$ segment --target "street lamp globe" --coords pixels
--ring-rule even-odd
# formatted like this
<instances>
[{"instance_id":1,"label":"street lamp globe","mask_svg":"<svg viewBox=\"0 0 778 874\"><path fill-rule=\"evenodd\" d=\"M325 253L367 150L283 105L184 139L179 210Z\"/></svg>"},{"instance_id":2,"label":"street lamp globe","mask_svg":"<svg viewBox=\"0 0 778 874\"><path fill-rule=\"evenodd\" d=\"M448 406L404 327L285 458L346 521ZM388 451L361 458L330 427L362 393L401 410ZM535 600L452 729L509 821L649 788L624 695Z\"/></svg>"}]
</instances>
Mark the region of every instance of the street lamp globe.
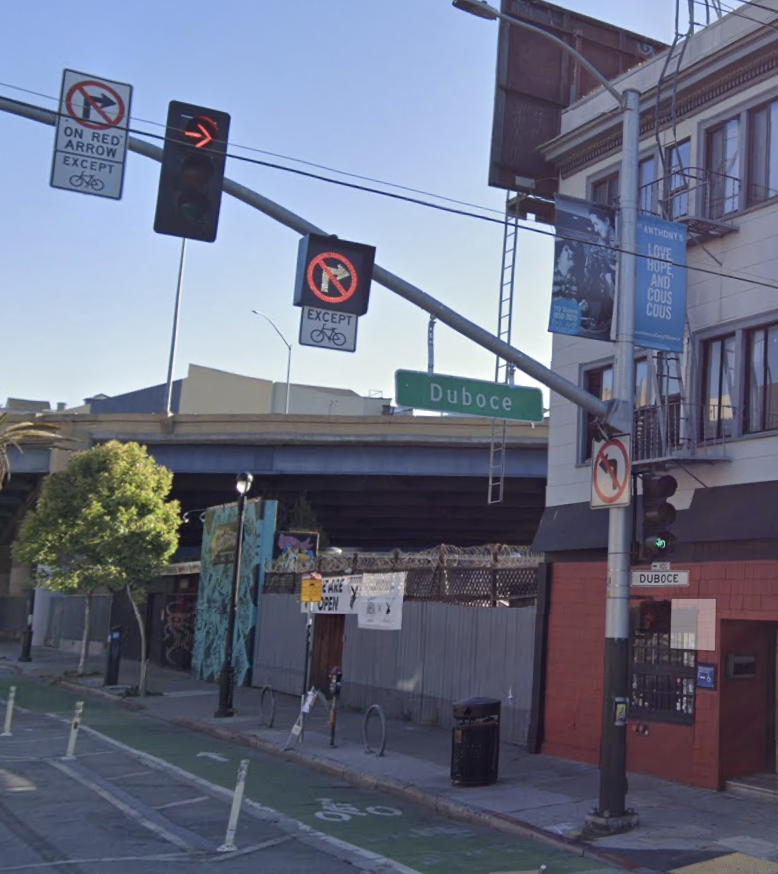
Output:
<instances>
[{"instance_id":1,"label":"street lamp globe","mask_svg":"<svg viewBox=\"0 0 778 874\"><path fill-rule=\"evenodd\" d=\"M236 483L236 489L240 495L245 495L250 491L253 481L253 475L249 472L243 472L238 475Z\"/></svg>"}]
</instances>

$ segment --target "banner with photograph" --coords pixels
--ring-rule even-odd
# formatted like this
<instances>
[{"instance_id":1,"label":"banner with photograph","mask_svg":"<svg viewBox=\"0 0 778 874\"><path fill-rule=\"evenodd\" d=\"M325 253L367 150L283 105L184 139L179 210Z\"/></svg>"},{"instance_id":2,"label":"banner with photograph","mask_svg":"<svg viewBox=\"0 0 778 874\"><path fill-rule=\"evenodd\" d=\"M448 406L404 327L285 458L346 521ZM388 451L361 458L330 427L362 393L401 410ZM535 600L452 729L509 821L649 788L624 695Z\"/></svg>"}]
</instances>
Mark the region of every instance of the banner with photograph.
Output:
<instances>
[{"instance_id":1,"label":"banner with photograph","mask_svg":"<svg viewBox=\"0 0 778 874\"><path fill-rule=\"evenodd\" d=\"M686 261L686 226L641 213L638 217L638 249L635 320L635 345L648 349L682 353L686 316L686 269L683 265Z\"/></svg>"},{"instance_id":2,"label":"banner with photograph","mask_svg":"<svg viewBox=\"0 0 778 874\"><path fill-rule=\"evenodd\" d=\"M615 229L615 208L557 195L555 200L556 216L556 233L553 282L549 331L564 334L606 341L610 340L616 290L616 271L617 259Z\"/></svg>"}]
</instances>

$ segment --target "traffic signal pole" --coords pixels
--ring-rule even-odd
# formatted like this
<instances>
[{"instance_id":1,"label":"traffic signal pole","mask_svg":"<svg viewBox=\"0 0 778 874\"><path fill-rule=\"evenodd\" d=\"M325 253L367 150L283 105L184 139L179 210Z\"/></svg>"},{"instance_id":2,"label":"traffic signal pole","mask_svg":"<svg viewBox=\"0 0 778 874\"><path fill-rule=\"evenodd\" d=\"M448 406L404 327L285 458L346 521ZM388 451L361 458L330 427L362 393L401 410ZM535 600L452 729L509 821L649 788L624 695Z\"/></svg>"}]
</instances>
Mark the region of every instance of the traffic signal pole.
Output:
<instances>
[{"instance_id":1,"label":"traffic signal pole","mask_svg":"<svg viewBox=\"0 0 778 874\"><path fill-rule=\"evenodd\" d=\"M510 364L595 417L612 433L633 433L634 381L634 304L637 232L639 131L639 92L629 90L619 97L623 118L621 197L621 248L614 375L614 401L606 403L469 320L415 286L375 264L373 272L374 280ZM629 508L611 508L609 522L604 695L599 807L593 819L608 830L634 825L634 819L626 809L626 725L620 725L620 705L628 696L629 590L631 525ZM328 233L264 196L224 176L222 190L301 235ZM52 126L56 125L57 113L0 96L0 109ZM164 151L152 144L130 136L129 150L161 162ZM497 13L519 27L525 24ZM579 58L578 52L565 44L565 49ZM614 93L613 85L607 84L607 91Z\"/></svg>"},{"instance_id":2,"label":"traffic signal pole","mask_svg":"<svg viewBox=\"0 0 778 874\"><path fill-rule=\"evenodd\" d=\"M177 345L183 279L185 260L187 238L183 237L181 241L181 249L178 274L177 288L175 301L170 353L166 387L165 404L165 412L167 416L172 415L172 395L173 375Z\"/></svg>"},{"instance_id":3,"label":"traffic signal pole","mask_svg":"<svg viewBox=\"0 0 778 874\"><path fill-rule=\"evenodd\" d=\"M415 286L375 264L373 272L373 279L394 293L418 307L488 351L499 356L526 374L589 413L614 431L629 431L632 421L624 416L618 403L604 401L561 376L534 359L467 319L457 312ZM309 233L324 234L328 232L251 189L225 176L223 180L223 191L303 236ZM4 111L52 126L56 124L57 116L55 112L0 96L0 111ZM163 150L148 142L129 136L128 149L158 162L162 162Z\"/></svg>"},{"instance_id":4,"label":"traffic signal pole","mask_svg":"<svg viewBox=\"0 0 778 874\"><path fill-rule=\"evenodd\" d=\"M626 772L627 721L629 694L629 606L632 532L632 507L611 507L609 519L602 731L601 735L599 808L590 818L590 824L612 830L634 826L638 819L626 807L627 783ZM635 393L634 354L634 334L638 201L639 113L639 91L627 90L623 94L622 157L620 172L620 248L616 335L614 361L614 393L630 426L624 431L631 436Z\"/></svg>"}]
</instances>

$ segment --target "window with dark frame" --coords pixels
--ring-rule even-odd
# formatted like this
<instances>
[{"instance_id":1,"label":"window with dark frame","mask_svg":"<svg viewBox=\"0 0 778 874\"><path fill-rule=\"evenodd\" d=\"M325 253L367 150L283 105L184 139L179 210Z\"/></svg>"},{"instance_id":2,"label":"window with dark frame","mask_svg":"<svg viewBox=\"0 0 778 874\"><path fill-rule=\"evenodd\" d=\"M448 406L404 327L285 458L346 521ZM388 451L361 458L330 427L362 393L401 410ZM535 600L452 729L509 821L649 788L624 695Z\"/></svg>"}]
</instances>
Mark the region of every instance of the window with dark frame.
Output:
<instances>
[{"instance_id":1,"label":"window with dark frame","mask_svg":"<svg viewBox=\"0 0 778 874\"><path fill-rule=\"evenodd\" d=\"M706 137L706 203L708 218L720 218L739 209L740 178L739 117L734 117L709 130Z\"/></svg>"},{"instance_id":2,"label":"window with dark frame","mask_svg":"<svg viewBox=\"0 0 778 874\"><path fill-rule=\"evenodd\" d=\"M595 203L607 206L617 206L619 199L619 175L617 171L616 173L594 182L591 187L591 198Z\"/></svg>"},{"instance_id":3,"label":"window with dark frame","mask_svg":"<svg viewBox=\"0 0 778 874\"><path fill-rule=\"evenodd\" d=\"M747 367L744 431L750 433L778 430L778 323L747 331Z\"/></svg>"},{"instance_id":4,"label":"window with dark frame","mask_svg":"<svg viewBox=\"0 0 778 874\"><path fill-rule=\"evenodd\" d=\"M586 371L584 378L584 388L590 393L604 401L613 400L613 365L607 365L602 367ZM635 360L635 408L639 409L647 406L649 392L648 365L646 357ZM600 439L599 431L595 427L594 417L586 412L583 434L584 443L582 447L581 456L583 462L590 460L593 440Z\"/></svg>"},{"instance_id":5,"label":"window with dark frame","mask_svg":"<svg viewBox=\"0 0 778 874\"><path fill-rule=\"evenodd\" d=\"M734 409L732 401L733 389L735 382L735 334L710 340L704 344L703 354L702 410L700 434L702 441L734 436Z\"/></svg>"},{"instance_id":6,"label":"window with dark frame","mask_svg":"<svg viewBox=\"0 0 778 874\"><path fill-rule=\"evenodd\" d=\"M748 170L747 201L748 205L756 204L778 195L778 100L750 111L748 119Z\"/></svg>"},{"instance_id":7,"label":"window with dark frame","mask_svg":"<svg viewBox=\"0 0 778 874\"><path fill-rule=\"evenodd\" d=\"M604 401L610 401L613 397L613 368L611 364L603 367L587 371L585 375L584 386L587 391ZM595 428L594 416L586 412L584 435L584 444L582 448L582 459L586 461L590 460L593 440L599 437L599 433Z\"/></svg>"},{"instance_id":8,"label":"window with dark frame","mask_svg":"<svg viewBox=\"0 0 778 874\"><path fill-rule=\"evenodd\" d=\"M643 212L653 214L656 212L658 196L657 185L657 159L653 156L640 160L638 177L639 181L639 210Z\"/></svg>"},{"instance_id":9,"label":"window with dark frame","mask_svg":"<svg viewBox=\"0 0 778 874\"><path fill-rule=\"evenodd\" d=\"M689 214L689 168L691 148L689 139L668 147L666 154L667 174L667 185L665 195L665 217L671 221Z\"/></svg>"},{"instance_id":10,"label":"window with dark frame","mask_svg":"<svg viewBox=\"0 0 778 874\"><path fill-rule=\"evenodd\" d=\"M632 615L632 672L630 718L685 724L693 724L694 716L696 673L696 651L671 648L671 633L643 631L637 620L638 610L633 610Z\"/></svg>"}]
</instances>

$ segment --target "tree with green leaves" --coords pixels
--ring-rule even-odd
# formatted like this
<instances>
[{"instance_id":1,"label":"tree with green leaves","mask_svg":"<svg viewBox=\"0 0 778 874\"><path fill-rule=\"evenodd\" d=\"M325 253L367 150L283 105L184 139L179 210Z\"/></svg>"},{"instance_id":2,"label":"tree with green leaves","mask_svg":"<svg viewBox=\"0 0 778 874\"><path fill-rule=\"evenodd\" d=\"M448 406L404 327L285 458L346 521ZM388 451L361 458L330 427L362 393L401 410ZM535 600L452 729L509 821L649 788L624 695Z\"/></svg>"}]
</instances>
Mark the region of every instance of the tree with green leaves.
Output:
<instances>
[{"instance_id":1,"label":"tree with green leaves","mask_svg":"<svg viewBox=\"0 0 778 874\"><path fill-rule=\"evenodd\" d=\"M45 585L50 589L83 594L85 598L85 623L79 673L83 673L88 647L92 595L103 588L116 593L124 591L130 600L138 625L141 643L141 667L138 688L141 695L145 694L146 644L145 626L138 607L151 583L158 577L177 547L180 510L178 502L169 500L173 474L150 457L145 446L111 441L73 455L65 469L51 475L44 481L37 507L25 516L14 549L14 556L19 562L47 567L49 574Z\"/></svg>"},{"instance_id":2,"label":"tree with green leaves","mask_svg":"<svg viewBox=\"0 0 778 874\"><path fill-rule=\"evenodd\" d=\"M25 421L14 422L10 420L8 413L1 413L0 418L0 490L4 483L10 476L10 448L21 449L21 444L33 441L38 442L42 441L48 444L59 438L57 425L52 423Z\"/></svg>"}]
</instances>

